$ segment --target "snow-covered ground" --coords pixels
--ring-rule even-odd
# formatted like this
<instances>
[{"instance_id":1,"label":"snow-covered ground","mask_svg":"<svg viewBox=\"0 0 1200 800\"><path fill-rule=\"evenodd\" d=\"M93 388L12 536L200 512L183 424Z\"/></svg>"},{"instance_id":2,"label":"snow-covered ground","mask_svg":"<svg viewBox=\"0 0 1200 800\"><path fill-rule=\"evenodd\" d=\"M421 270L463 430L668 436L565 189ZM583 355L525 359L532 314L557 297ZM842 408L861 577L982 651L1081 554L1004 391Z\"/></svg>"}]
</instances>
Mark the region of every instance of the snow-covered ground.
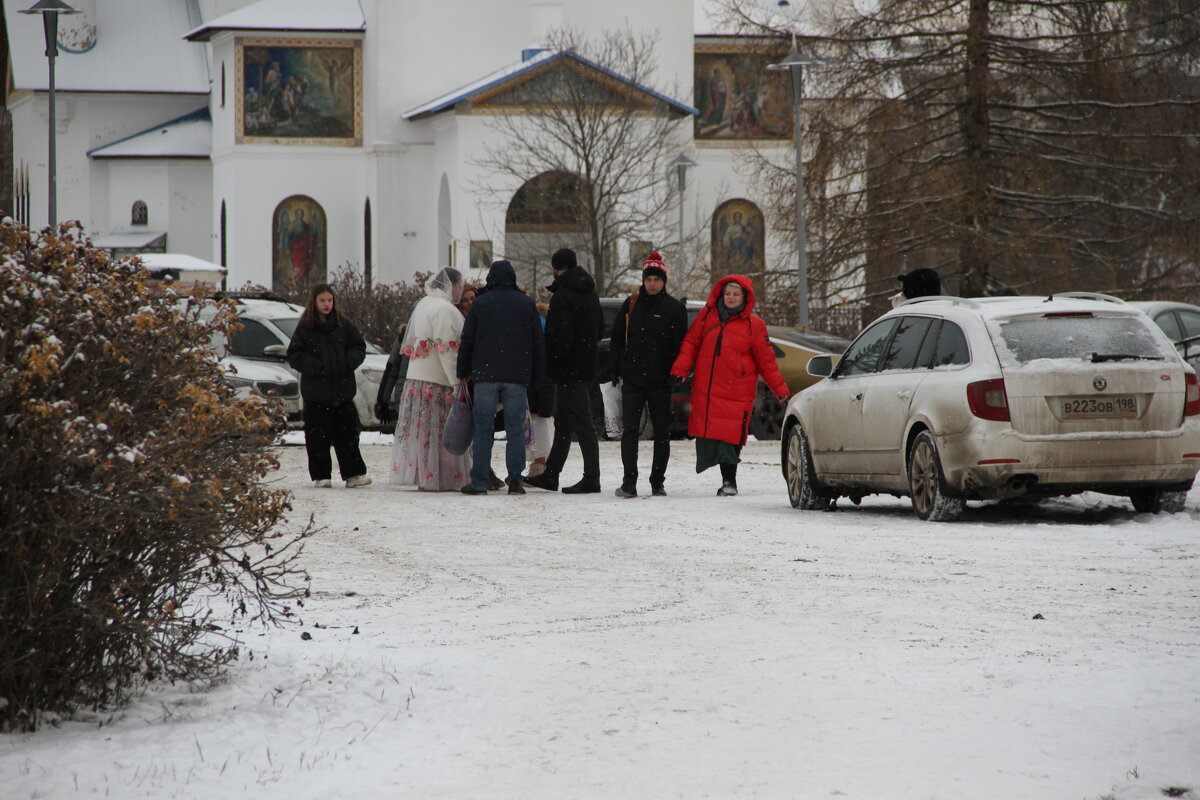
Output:
<instances>
[{"instance_id":1,"label":"snow-covered ground","mask_svg":"<svg viewBox=\"0 0 1200 800\"><path fill-rule=\"evenodd\" d=\"M718 498L716 470L695 476L691 442L677 442L665 498L615 499L619 462L616 443L602 443L605 494L574 497L531 490L526 498L423 493L388 485L389 446L363 447L375 484L363 490L310 488L301 447L284 447L278 484L295 492L295 520L313 514L326 529L306 549L314 588L300 628L244 632L245 653L225 682L206 693L159 685L125 711L93 715L30 735L0 735L0 796L7 798L794 798L1149 799L1173 788L1200 791L1200 488L1179 516L1137 515L1125 500L1095 495L1028 506L972 506L960 524L920 524L904 500L874 497L831 513L793 511L787 502L776 443L746 447L738 498ZM576 451L563 478L579 476Z\"/></svg>"}]
</instances>

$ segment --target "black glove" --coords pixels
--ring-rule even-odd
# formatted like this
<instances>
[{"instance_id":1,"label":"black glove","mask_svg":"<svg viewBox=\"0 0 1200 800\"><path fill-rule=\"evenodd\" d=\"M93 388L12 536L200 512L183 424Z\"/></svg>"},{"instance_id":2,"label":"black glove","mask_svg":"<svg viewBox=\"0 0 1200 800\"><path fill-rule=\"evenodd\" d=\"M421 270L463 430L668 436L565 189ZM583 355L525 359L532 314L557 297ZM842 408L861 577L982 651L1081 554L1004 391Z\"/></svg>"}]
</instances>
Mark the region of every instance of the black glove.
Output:
<instances>
[{"instance_id":1,"label":"black glove","mask_svg":"<svg viewBox=\"0 0 1200 800\"><path fill-rule=\"evenodd\" d=\"M668 376L668 383L671 388L677 388L683 383L683 379L678 376L672 374Z\"/></svg>"},{"instance_id":2,"label":"black glove","mask_svg":"<svg viewBox=\"0 0 1200 800\"><path fill-rule=\"evenodd\" d=\"M376 417L383 423L391 423L397 421L399 413L395 413L389 403L382 401L377 401L374 406L374 412Z\"/></svg>"}]
</instances>

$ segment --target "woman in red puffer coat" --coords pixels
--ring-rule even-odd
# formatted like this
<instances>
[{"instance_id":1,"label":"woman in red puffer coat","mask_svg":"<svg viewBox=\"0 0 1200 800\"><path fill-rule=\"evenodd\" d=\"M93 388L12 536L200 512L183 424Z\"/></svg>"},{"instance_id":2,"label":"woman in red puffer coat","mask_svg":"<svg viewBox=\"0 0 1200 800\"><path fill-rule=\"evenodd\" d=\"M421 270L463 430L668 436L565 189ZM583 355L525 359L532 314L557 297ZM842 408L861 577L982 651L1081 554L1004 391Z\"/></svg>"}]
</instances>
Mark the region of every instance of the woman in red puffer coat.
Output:
<instances>
[{"instance_id":1,"label":"woman in red puffer coat","mask_svg":"<svg viewBox=\"0 0 1200 800\"><path fill-rule=\"evenodd\" d=\"M760 373L770 389L784 402L789 398L789 391L776 362L764 320L752 313L755 301L752 282L743 275L730 275L719 280L713 289L706 305L691 326L670 372L681 379L693 372L688 434L697 440L697 473L719 463L723 483L717 493L720 497L737 495L736 474L740 451L746 441Z\"/></svg>"}]
</instances>

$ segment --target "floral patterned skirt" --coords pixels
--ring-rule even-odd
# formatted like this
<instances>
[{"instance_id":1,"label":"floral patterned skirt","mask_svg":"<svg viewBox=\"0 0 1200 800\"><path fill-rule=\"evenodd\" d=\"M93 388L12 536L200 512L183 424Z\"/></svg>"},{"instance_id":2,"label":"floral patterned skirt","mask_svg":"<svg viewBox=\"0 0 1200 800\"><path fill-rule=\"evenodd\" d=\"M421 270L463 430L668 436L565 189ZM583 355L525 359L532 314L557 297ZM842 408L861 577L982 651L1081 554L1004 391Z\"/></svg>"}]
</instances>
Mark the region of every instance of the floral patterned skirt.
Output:
<instances>
[{"instance_id":1,"label":"floral patterned skirt","mask_svg":"<svg viewBox=\"0 0 1200 800\"><path fill-rule=\"evenodd\" d=\"M469 481L470 453L459 456L454 455L441 446L441 434L454 399L455 388L420 380L406 380L400 396L392 460L391 483L402 485L415 485L424 490L439 491L458 490Z\"/></svg>"}]
</instances>

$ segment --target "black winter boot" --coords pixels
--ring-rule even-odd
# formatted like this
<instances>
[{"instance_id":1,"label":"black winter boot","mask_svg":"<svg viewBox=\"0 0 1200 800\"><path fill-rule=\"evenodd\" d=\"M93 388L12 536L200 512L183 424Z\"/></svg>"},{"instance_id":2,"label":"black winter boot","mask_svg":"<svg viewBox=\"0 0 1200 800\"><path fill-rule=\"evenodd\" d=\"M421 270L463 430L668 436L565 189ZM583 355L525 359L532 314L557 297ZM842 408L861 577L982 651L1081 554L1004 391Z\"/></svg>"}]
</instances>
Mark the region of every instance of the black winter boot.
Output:
<instances>
[{"instance_id":1,"label":"black winter boot","mask_svg":"<svg viewBox=\"0 0 1200 800\"><path fill-rule=\"evenodd\" d=\"M533 476L527 476L524 481L525 485L553 492L557 492L559 488L558 475L545 471L539 475Z\"/></svg>"},{"instance_id":2,"label":"black winter boot","mask_svg":"<svg viewBox=\"0 0 1200 800\"><path fill-rule=\"evenodd\" d=\"M577 494L598 493L602 490L598 479L584 477L574 485L563 487L561 491L566 494Z\"/></svg>"}]
</instances>

